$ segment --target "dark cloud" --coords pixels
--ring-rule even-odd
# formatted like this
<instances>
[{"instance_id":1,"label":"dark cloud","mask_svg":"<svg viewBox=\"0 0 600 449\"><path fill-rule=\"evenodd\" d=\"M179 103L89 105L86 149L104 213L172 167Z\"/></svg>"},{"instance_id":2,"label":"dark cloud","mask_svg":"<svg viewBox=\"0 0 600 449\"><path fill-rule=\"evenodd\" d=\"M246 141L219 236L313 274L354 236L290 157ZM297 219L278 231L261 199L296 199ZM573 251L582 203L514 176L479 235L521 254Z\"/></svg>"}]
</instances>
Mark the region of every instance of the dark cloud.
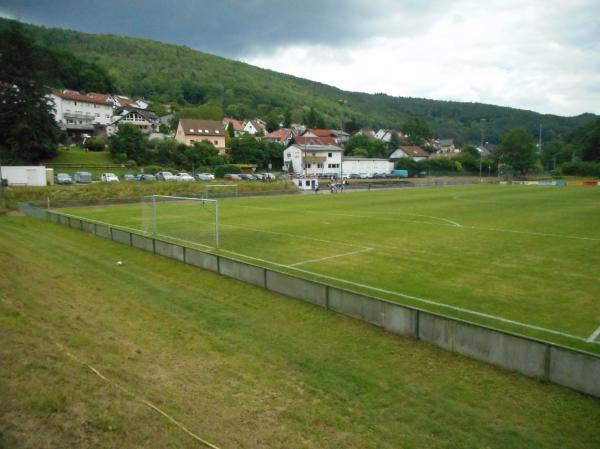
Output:
<instances>
[{"instance_id":1,"label":"dark cloud","mask_svg":"<svg viewBox=\"0 0 600 449\"><path fill-rule=\"evenodd\" d=\"M386 16L386 2L325 0L279 1L275 0L217 1L193 0L87 0L0 0L0 13L28 22L95 33L110 33L143 37L173 43L184 44L197 49L228 56L239 56L259 52L268 52L278 47L293 44L323 44L335 46L352 45L377 33L377 23ZM410 8L414 8L416 3L408 1Z\"/></svg>"}]
</instances>

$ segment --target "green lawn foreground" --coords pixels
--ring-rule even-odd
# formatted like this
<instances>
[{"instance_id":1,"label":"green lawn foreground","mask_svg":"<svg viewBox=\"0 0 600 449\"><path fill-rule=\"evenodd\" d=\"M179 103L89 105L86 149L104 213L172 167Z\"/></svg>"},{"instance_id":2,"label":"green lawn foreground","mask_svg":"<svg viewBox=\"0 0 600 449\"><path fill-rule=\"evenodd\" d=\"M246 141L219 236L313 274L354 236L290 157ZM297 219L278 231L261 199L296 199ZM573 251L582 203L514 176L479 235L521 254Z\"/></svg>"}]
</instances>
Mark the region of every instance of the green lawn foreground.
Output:
<instances>
[{"instance_id":1,"label":"green lawn foreground","mask_svg":"<svg viewBox=\"0 0 600 449\"><path fill-rule=\"evenodd\" d=\"M57 225L22 217L1 217L0 226L0 448L87 447L200 447L199 443L149 407L99 378L83 365L69 357L58 345L123 387L161 408L195 433L222 448L399 448L583 448L600 447L600 401L560 387L532 380L408 339L395 337L373 327L249 285Z\"/></svg>"}]
</instances>

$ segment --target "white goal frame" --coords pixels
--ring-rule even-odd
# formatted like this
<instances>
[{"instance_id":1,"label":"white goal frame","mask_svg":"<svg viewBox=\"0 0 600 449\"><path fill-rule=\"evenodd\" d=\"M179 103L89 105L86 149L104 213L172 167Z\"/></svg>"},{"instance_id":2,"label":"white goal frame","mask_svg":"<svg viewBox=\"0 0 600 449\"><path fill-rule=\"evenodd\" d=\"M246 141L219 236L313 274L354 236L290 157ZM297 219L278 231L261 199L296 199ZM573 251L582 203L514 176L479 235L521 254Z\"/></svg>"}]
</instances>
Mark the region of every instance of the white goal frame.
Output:
<instances>
[{"instance_id":1,"label":"white goal frame","mask_svg":"<svg viewBox=\"0 0 600 449\"><path fill-rule=\"evenodd\" d=\"M219 224L219 217L218 200L205 198L163 195L148 195L143 198L152 198L152 234L156 236L159 235L157 231L157 199L163 198L176 201L178 200L183 201L197 201L201 203L210 203L214 204L214 212L215 248L219 249L220 245Z\"/></svg>"}]
</instances>

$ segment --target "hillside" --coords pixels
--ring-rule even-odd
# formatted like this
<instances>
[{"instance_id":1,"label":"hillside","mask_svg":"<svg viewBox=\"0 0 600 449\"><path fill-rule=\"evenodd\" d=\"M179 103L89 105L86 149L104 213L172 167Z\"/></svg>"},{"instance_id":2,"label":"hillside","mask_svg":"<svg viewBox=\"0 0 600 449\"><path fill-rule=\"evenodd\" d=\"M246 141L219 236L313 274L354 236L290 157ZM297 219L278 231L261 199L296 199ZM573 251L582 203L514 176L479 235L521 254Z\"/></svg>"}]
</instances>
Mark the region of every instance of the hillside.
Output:
<instances>
[{"instance_id":1,"label":"hillside","mask_svg":"<svg viewBox=\"0 0 600 449\"><path fill-rule=\"evenodd\" d=\"M111 35L95 35L66 30L25 25L26 31L40 44L55 50L72 52L76 57L104 68L114 81L119 92L183 106L205 104L213 105L227 115L239 118L265 117L272 112L280 114L290 110L293 121L300 121L311 106L324 117L328 126L338 126L343 122L353 120L366 127L400 127L409 116L426 117L438 138L453 137L460 143L480 141L480 119L486 118L485 141L498 142L501 134L515 127L525 127L537 136L539 124L543 124L545 141L551 140L594 118L594 114L585 114L575 117L563 117L539 114L535 112L485 104L442 101L417 98L394 97L383 94L369 94L343 91L334 87L256 67L240 62L201 52L182 46L171 45L149 40ZM6 26L11 21L0 18L0 27Z\"/></svg>"}]
</instances>

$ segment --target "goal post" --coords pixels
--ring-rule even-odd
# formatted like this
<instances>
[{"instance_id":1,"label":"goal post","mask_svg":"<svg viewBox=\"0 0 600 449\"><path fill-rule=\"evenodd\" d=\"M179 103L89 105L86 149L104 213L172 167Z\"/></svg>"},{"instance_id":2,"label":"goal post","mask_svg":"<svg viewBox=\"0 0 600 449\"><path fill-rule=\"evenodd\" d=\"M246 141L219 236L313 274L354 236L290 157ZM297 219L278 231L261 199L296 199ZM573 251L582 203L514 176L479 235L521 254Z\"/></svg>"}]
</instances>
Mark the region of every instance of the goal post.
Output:
<instances>
[{"instance_id":1,"label":"goal post","mask_svg":"<svg viewBox=\"0 0 600 449\"><path fill-rule=\"evenodd\" d=\"M218 200L214 199L190 197L161 195L150 195L142 197L142 230L147 234L159 237L164 237L185 243L218 249L220 245L219 218Z\"/></svg>"},{"instance_id":2,"label":"goal post","mask_svg":"<svg viewBox=\"0 0 600 449\"><path fill-rule=\"evenodd\" d=\"M207 199L222 198L238 198L238 184L209 184L205 186L203 194L203 198Z\"/></svg>"}]
</instances>

